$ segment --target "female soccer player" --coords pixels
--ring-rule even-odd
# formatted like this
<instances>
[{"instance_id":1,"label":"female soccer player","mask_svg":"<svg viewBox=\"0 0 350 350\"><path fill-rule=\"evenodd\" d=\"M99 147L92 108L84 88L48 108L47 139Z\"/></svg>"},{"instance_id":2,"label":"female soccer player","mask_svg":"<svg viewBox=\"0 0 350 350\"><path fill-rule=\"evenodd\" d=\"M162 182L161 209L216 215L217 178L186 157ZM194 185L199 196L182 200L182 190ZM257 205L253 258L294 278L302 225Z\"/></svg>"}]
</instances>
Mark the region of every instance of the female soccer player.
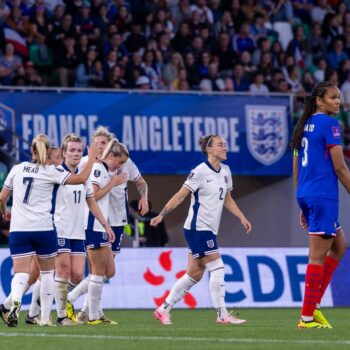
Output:
<instances>
[{"instance_id":1,"label":"female soccer player","mask_svg":"<svg viewBox=\"0 0 350 350\"><path fill-rule=\"evenodd\" d=\"M104 323L100 316L100 301L104 279L106 272L108 259L111 254L111 246L106 237L104 228L94 218L90 210L86 206L85 217L86 239L86 245L90 266L90 276L88 284L88 292L89 324L97 324ZM112 139L106 147L101 160L95 162L90 178L94 189L94 195L98 205L103 213L108 213L109 209L109 193L113 187L119 185L127 180L127 176L123 173L119 174L115 172L116 168L125 162L128 154L127 150L123 150L117 139ZM120 154L127 154L122 158ZM109 172L114 172L111 176Z\"/></svg>"},{"instance_id":2,"label":"female soccer player","mask_svg":"<svg viewBox=\"0 0 350 350\"><path fill-rule=\"evenodd\" d=\"M128 220L127 205L127 183L125 182L118 186L114 186L109 193L109 208L108 221L112 228L115 234L115 240L112 244L112 254L108 254L108 259L105 278L110 279L115 275L115 266L114 257L119 253L123 234L123 229ZM129 157L127 148L116 139L113 142L114 154L119 158L119 163L116 167L115 161L112 165L109 159L104 160L109 167L109 170L118 174L126 174L126 181L130 181L134 182L140 195L139 208L141 215L145 215L148 211L148 200L147 202L148 189L147 185L136 166ZM78 314L76 320L82 323L86 323L88 319L87 315L88 311L88 303L86 297L82 309ZM68 299L72 304L77 298L85 293L83 286L79 286L70 293ZM114 323L106 317L100 307L100 318L106 323ZM69 306L68 311L69 315L74 321L73 311ZM118 146L120 149L118 152Z\"/></svg>"},{"instance_id":3,"label":"female soccer player","mask_svg":"<svg viewBox=\"0 0 350 350\"><path fill-rule=\"evenodd\" d=\"M84 170L79 174L72 174L64 170L46 164L50 141L46 135L39 135L33 139L31 147L33 161L20 163L12 168L5 181L4 186L0 194L0 214L4 215L5 202L12 193L13 203L10 227L10 237L9 242L11 255L13 259L14 275L11 283L12 303L7 319L8 327L17 327L21 302L29 277L32 256L37 255L40 270L41 284L40 296L41 302L41 319L39 324L43 326L51 326L52 324L49 318L54 294L54 260L57 253L57 235L53 225L54 199L59 185L84 183L88 178L96 157L96 148L93 144L89 150L89 159Z\"/></svg>"},{"instance_id":4,"label":"female soccer player","mask_svg":"<svg viewBox=\"0 0 350 350\"><path fill-rule=\"evenodd\" d=\"M176 208L191 192L191 204L184 228L185 236L190 249L186 274L178 280L172 288L169 295L161 306L154 311L154 316L163 324L171 324L170 309L201 279L206 268L210 271L210 292L213 304L217 313L217 323L238 324L246 322L233 316L227 311L224 300L225 294L224 265L217 244L216 239L223 207L240 219L242 225L248 234L251 230L251 225L232 198L230 192L232 188L232 177L229 167L221 163L227 159L227 147L223 138L218 135L211 135L200 138L199 143L203 152L207 156L207 160L193 169L182 187L168 202L159 215L151 220L151 225L156 226L163 220L164 216Z\"/></svg>"},{"instance_id":5,"label":"female soccer player","mask_svg":"<svg viewBox=\"0 0 350 350\"><path fill-rule=\"evenodd\" d=\"M338 121L332 117L340 111L340 91L333 83L323 82L315 86L310 97L306 99L304 111L297 124L292 138L291 145L294 151L293 164L294 181L297 188L297 198L301 211L301 225L309 231L309 260L306 271L305 280L305 290L301 316L298 324L298 328L331 328L330 324L319 309L322 297L339 262L345 253L346 245L344 234L338 222L338 178L349 193L350 191L350 176L349 171L344 161L342 146L341 131Z\"/></svg>"},{"instance_id":6,"label":"female soccer player","mask_svg":"<svg viewBox=\"0 0 350 350\"><path fill-rule=\"evenodd\" d=\"M78 283L83 279L85 264L85 247L84 243L85 239L84 221L85 201L88 206L90 211L103 227L108 236L108 240L112 242L114 238L113 232L108 224L94 198L94 191L91 183L88 179L86 183L77 185L65 186L60 186L57 192L56 209L54 217L54 221L57 232L58 242L58 253L55 264L55 298L58 318L57 323L61 325L71 325L76 324L69 319L68 320L66 312L68 280ZM78 173L78 166L81 160L83 152L82 139L73 134L67 134L64 139L61 147L61 151L64 161L60 168L72 173Z\"/></svg>"}]
</instances>

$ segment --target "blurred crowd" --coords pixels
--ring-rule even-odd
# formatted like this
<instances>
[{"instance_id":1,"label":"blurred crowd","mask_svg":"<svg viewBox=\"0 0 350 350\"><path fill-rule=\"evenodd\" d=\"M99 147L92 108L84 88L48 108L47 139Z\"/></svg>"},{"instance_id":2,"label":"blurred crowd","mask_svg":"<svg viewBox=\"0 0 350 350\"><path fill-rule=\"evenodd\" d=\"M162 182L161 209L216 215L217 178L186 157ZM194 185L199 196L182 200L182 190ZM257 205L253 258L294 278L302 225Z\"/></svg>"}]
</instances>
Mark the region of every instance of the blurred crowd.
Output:
<instances>
[{"instance_id":1,"label":"blurred crowd","mask_svg":"<svg viewBox=\"0 0 350 350\"><path fill-rule=\"evenodd\" d=\"M96 88L219 91L234 91L264 94L271 92L292 93L302 96L318 81L329 80L341 87L344 95L346 108L350 110L350 1L328 0L144 0L0 0L0 45L2 53L0 59L0 85L49 86Z\"/></svg>"}]
</instances>

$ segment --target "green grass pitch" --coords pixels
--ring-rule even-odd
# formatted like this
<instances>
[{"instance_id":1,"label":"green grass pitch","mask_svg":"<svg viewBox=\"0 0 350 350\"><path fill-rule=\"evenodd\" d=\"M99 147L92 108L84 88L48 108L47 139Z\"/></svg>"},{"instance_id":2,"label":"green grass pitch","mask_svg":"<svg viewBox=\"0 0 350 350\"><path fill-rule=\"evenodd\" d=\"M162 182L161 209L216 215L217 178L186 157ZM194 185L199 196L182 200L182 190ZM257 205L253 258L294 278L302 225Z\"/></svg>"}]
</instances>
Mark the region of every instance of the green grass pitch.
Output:
<instances>
[{"instance_id":1,"label":"green grass pitch","mask_svg":"<svg viewBox=\"0 0 350 350\"><path fill-rule=\"evenodd\" d=\"M296 326L300 309L276 309L238 309L235 313L249 321L243 325L220 325L215 323L215 310L204 309L192 310L172 310L172 319L175 324L165 326L158 323L152 316L152 310L107 310L105 315L119 322L117 326L101 325L97 326L47 327L29 326L24 324L25 313L21 313L18 328L8 328L2 321L0 325L0 349L12 350L25 350L30 349L37 350L56 349L72 350L79 349L88 350L93 349L140 350L157 349L155 350L189 349L193 350L214 349L256 350L263 349L271 350L308 349L320 350L324 349L331 350L350 349L350 324L349 309L341 308L324 309L324 313L332 324L334 329L299 330Z\"/></svg>"}]
</instances>

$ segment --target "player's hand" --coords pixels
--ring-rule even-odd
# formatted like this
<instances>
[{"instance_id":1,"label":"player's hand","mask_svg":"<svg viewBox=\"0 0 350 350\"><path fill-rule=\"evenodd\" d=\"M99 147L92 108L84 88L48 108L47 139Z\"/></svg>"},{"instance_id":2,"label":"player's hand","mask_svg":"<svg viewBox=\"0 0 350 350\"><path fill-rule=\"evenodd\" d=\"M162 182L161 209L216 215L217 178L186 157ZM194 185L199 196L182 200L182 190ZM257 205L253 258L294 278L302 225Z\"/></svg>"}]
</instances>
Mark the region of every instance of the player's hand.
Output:
<instances>
[{"instance_id":1,"label":"player's hand","mask_svg":"<svg viewBox=\"0 0 350 350\"><path fill-rule=\"evenodd\" d=\"M161 215L159 215L151 219L150 224L150 226L156 227L162 222L163 218L163 216Z\"/></svg>"},{"instance_id":2,"label":"player's hand","mask_svg":"<svg viewBox=\"0 0 350 350\"><path fill-rule=\"evenodd\" d=\"M113 185L116 186L118 186L122 184L127 181L128 177L126 173L122 173L118 174L115 172L112 176L111 180L113 181Z\"/></svg>"},{"instance_id":3,"label":"player's hand","mask_svg":"<svg viewBox=\"0 0 350 350\"><path fill-rule=\"evenodd\" d=\"M306 230L308 229L308 225L304 215L302 211L300 211L300 224L302 228Z\"/></svg>"},{"instance_id":4,"label":"player's hand","mask_svg":"<svg viewBox=\"0 0 350 350\"><path fill-rule=\"evenodd\" d=\"M246 231L246 234L249 234L251 232L252 226L250 222L243 216L241 219L241 223Z\"/></svg>"},{"instance_id":5,"label":"player's hand","mask_svg":"<svg viewBox=\"0 0 350 350\"><path fill-rule=\"evenodd\" d=\"M107 224L106 223L105 227L104 227L108 236L108 242L113 243L115 240L115 235L111 227Z\"/></svg>"},{"instance_id":6,"label":"player's hand","mask_svg":"<svg viewBox=\"0 0 350 350\"><path fill-rule=\"evenodd\" d=\"M149 209L148 200L146 198L142 197L139 201L138 205L138 209L140 213L141 216L143 216L148 213Z\"/></svg>"},{"instance_id":7,"label":"player's hand","mask_svg":"<svg viewBox=\"0 0 350 350\"><path fill-rule=\"evenodd\" d=\"M94 142L90 145L90 148L89 146L87 147L88 151L88 156L89 158L93 158L95 160L97 158L98 150L98 143Z\"/></svg>"}]
</instances>

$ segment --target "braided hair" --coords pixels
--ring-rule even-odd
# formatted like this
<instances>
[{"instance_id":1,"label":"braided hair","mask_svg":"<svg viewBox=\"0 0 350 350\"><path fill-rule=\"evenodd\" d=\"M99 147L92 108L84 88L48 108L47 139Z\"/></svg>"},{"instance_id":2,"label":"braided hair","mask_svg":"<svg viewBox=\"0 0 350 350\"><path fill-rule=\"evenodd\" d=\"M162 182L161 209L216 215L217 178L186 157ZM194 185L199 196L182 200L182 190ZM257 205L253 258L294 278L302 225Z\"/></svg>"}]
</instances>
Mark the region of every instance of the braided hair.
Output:
<instances>
[{"instance_id":1,"label":"braided hair","mask_svg":"<svg viewBox=\"0 0 350 350\"><path fill-rule=\"evenodd\" d=\"M291 139L290 145L293 151L299 148L301 141L305 124L308 118L315 113L317 109L316 100L317 96L322 98L325 94L328 88L335 87L337 86L330 82L321 82L314 87L311 92L311 96L306 97L304 102L305 106L304 110L301 116L298 121Z\"/></svg>"}]
</instances>

